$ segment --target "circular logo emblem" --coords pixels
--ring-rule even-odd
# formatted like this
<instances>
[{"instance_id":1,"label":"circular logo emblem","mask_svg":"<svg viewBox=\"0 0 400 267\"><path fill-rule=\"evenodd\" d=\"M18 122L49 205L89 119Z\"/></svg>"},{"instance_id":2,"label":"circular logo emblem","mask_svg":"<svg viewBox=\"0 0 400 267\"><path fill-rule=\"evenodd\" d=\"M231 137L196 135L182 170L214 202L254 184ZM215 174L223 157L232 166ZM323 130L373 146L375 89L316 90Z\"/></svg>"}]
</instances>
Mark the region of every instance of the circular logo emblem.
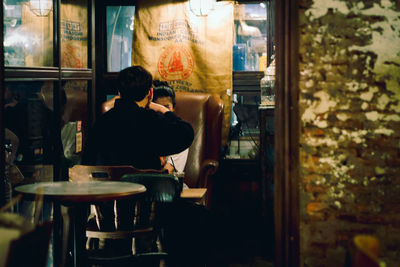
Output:
<instances>
[{"instance_id":1,"label":"circular logo emblem","mask_svg":"<svg viewBox=\"0 0 400 267\"><path fill-rule=\"evenodd\" d=\"M193 57L187 48L182 45L172 45L164 49L164 51L159 58L157 67L159 73L163 79L168 81L175 80L183 80L189 77L192 73L194 68L194 64Z\"/></svg>"}]
</instances>

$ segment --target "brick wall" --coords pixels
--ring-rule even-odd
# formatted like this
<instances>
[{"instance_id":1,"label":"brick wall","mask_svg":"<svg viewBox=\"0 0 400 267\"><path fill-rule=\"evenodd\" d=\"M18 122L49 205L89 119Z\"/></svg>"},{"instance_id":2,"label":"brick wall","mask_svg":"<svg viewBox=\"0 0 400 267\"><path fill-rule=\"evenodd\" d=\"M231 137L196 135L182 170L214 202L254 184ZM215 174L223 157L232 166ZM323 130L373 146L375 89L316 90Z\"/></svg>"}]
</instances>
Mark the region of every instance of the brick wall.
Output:
<instances>
[{"instance_id":1,"label":"brick wall","mask_svg":"<svg viewBox=\"0 0 400 267\"><path fill-rule=\"evenodd\" d=\"M300 0L300 115L301 121L300 146L300 234L301 266L344 266L347 247L352 237L358 233L372 234L378 237L381 243L381 257L388 266L400 266L400 0Z\"/></svg>"}]
</instances>

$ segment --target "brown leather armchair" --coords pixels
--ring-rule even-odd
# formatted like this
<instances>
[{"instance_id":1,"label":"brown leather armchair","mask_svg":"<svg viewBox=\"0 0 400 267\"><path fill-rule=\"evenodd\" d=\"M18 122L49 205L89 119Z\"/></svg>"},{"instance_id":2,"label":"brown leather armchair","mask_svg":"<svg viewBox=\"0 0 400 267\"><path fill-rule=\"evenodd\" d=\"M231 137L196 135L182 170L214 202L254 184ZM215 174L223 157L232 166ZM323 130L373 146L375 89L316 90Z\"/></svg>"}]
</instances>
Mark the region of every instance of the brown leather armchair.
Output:
<instances>
[{"instance_id":1,"label":"brown leather armchair","mask_svg":"<svg viewBox=\"0 0 400 267\"><path fill-rule=\"evenodd\" d=\"M221 146L221 134L223 114L224 104L220 97L215 94L198 93L188 92L176 92L176 104L175 113L184 120L191 123L195 133L194 140L189 150L187 162L185 168L185 173L184 182L191 188L199 188L197 187L207 188L207 194L206 205L210 207L210 202L212 195L212 187L211 176L217 171L219 164L219 158ZM112 108L117 97L102 103L102 109L103 113Z\"/></svg>"}]
</instances>

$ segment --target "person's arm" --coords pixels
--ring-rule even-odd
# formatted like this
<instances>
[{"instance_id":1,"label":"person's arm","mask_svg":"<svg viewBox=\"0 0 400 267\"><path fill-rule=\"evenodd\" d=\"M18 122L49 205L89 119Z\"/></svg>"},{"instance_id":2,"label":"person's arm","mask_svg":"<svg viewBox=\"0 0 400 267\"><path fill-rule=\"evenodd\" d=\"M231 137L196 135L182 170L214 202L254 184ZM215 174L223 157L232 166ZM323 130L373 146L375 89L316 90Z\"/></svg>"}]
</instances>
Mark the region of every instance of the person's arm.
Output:
<instances>
[{"instance_id":1,"label":"person's arm","mask_svg":"<svg viewBox=\"0 0 400 267\"><path fill-rule=\"evenodd\" d=\"M149 123L152 123L148 127L150 131L151 138L153 141L151 145L151 149L155 151L161 156L165 156L169 155L176 154L184 150L190 146L194 138L194 132L192 127L189 123L184 121L177 116L173 112L168 111L163 114L158 114L154 112L149 113Z\"/></svg>"},{"instance_id":2,"label":"person's arm","mask_svg":"<svg viewBox=\"0 0 400 267\"><path fill-rule=\"evenodd\" d=\"M151 101L148 107L149 109L153 110L162 114L166 114L165 113L170 111L169 109L162 105L152 102Z\"/></svg>"}]
</instances>

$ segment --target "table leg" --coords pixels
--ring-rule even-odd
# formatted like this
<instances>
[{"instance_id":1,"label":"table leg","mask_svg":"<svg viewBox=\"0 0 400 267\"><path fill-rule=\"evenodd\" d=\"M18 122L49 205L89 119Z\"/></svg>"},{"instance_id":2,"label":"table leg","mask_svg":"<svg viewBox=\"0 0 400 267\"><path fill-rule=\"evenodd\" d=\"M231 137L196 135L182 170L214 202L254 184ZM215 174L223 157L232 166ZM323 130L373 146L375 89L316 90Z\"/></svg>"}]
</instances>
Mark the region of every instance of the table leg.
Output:
<instances>
[{"instance_id":1,"label":"table leg","mask_svg":"<svg viewBox=\"0 0 400 267\"><path fill-rule=\"evenodd\" d=\"M69 208L71 209L71 216L73 236L73 260L74 266L87 266L86 243L86 233L87 211L88 205L80 204Z\"/></svg>"},{"instance_id":2,"label":"table leg","mask_svg":"<svg viewBox=\"0 0 400 267\"><path fill-rule=\"evenodd\" d=\"M53 206L53 241L52 239L53 245L53 265L56 266L64 266L65 264L65 256L61 254L64 252L61 245L63 241L62 240L63 235L62 226L60 206L58 203L54 203Z\"/></svg>"}]
</instances>

